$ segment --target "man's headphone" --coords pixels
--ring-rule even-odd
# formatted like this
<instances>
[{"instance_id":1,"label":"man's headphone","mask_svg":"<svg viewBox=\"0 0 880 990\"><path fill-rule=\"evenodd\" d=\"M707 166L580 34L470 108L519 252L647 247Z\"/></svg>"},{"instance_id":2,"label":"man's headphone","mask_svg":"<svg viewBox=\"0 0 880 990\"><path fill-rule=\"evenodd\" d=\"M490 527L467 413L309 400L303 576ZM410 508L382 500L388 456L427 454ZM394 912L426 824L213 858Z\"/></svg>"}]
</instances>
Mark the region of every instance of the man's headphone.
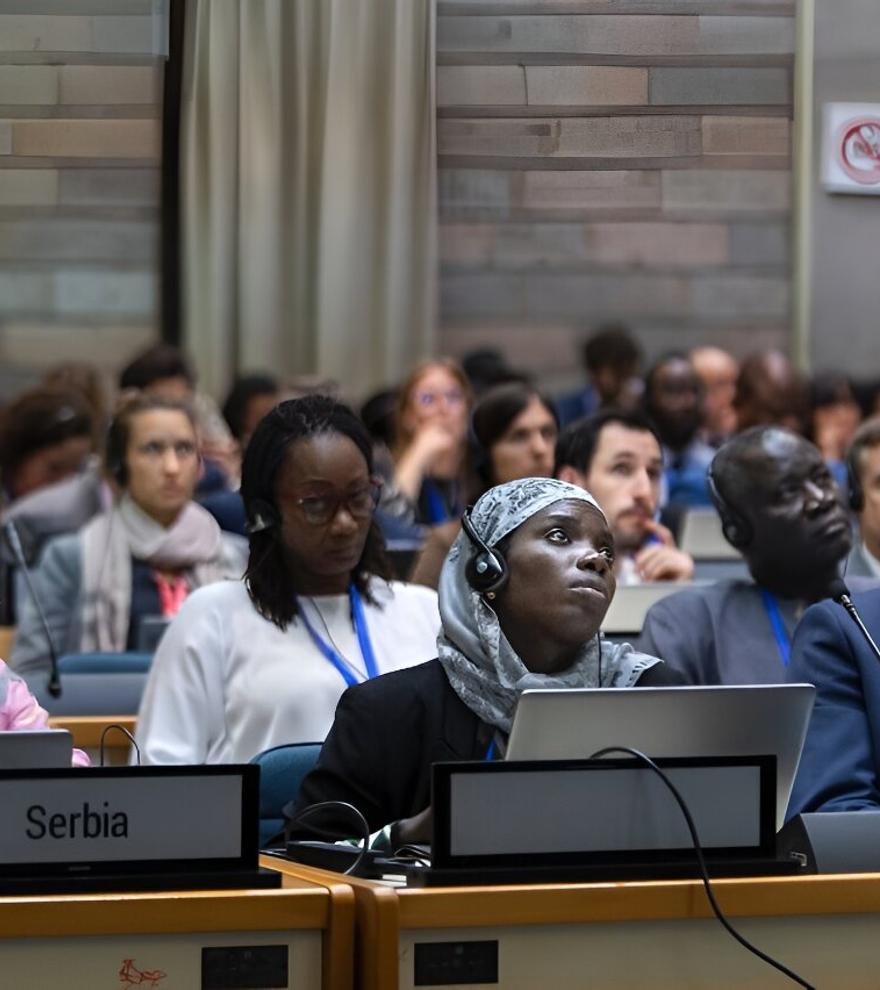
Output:
<instances>
[{"instance_id":1,"label":"man's headphone","mask_svg":"<svg viewBox=\"0 0 880 990\"><path fill-rule=\"evenodd\" d=\"M503 554L496 549L490 548L477 533L471 520L471 510L467 508L461 519L462 529L474 547L474 551L466 564L465 577L471 588L491 600L506 583L508 578L508 568Z\"/></svg>"},{"instance_id":2,"label":"man's headphone","mask_svg":"<svg viewBox=\"0 0 880 990\"><path fill-rule=\"evenodd\" d=\"M728 542L737 549L741 549L751 543L754 535L754 531L751 522L729 504L719 490L713 473L714 461L710 464L707 474L707 484L713 501L720 516L723 535Z\"/></svg>"}]
</instances>

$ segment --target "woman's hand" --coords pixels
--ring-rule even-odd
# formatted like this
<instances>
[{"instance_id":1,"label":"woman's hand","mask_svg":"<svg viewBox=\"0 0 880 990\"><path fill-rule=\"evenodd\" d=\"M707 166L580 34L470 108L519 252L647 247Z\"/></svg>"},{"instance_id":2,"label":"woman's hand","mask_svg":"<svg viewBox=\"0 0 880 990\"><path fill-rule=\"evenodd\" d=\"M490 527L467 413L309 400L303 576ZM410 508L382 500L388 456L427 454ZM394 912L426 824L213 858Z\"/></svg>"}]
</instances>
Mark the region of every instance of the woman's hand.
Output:
<instances>
[{"instance_id":1,"label":"woman's hand","mask_svg":"<svg viewBox=\"0 0 880 990\"><path fill-rule=\"evenodd\" d=\"M399 459L394 472L395 485L406 497L415 502L419 495L423 480L437 460L448 458L455 452L459 442L446 425L431 420L418 429L411 442Z\"/></svg>"},{"instance_id":2,"label":"woman's hand","mask_svg":"<svg viewBox=\"0 0 880 990\"><path fill-rule=\"evenodd\" d=\"M430 804L426 809L412 817L398 821L392 833L393 843L396 848L406 845L430 843L432 838L433 824L433 811Z\"/></svg>"}]
</instances>

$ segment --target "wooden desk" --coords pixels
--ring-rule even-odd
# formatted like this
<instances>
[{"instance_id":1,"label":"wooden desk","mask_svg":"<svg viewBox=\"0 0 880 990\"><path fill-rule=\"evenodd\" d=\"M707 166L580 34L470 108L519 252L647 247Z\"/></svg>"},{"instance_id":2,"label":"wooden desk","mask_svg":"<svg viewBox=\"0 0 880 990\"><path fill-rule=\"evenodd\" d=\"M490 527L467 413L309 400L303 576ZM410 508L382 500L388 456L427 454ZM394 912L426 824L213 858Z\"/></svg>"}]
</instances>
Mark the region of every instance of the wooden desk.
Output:
<instances>
[{"instance_id":1,"label":"wooden desk","mask_svg":"<svg viewBox=\"0 0 880 990\"><path fill-rule=\"evenodd\" d=\"M328 884L285 876L283 888L276 890L207 891L0 898L0 957L2 964L1 986L82 990L110 987L126 990L134 986L154 986L162 990L193 990L202 986L202 949L286 945L288 956L288 987L300 990L349 990L352 985L354 902L351 888L334 878Z\"/></svg>"},{"instance_id":2,"label":"wooden desk","mask_svg":"<svg viewBox=\"0 0 880 990\"><path fill-rule=\"evenodd\" d=\"M414 948L420 943L498 940L499 987L510 990L550 987L568 990L720 990L781 990L794 984L739 946L713 917L701 884L694 881L420 889L395 888L350 879L357 900L356 985L361 990L408 990L414 986ZM715 883L716 895L732 922L743 934L820 989L875 990L880 984L880 963L875 952L880 925L880 874L722 880ZM316 879L328 875L304 867L284 865L283 871Z\"/></svg>"}]
</instances>

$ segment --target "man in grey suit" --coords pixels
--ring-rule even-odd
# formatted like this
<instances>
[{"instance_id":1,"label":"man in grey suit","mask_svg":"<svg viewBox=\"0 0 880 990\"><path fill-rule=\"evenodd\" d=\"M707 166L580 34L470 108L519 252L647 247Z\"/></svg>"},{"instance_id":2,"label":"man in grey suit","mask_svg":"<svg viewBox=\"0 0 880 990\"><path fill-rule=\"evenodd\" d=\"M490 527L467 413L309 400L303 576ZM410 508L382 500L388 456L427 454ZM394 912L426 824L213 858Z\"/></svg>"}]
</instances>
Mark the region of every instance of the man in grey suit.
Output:
<instances>
[{"instance_id":1,"label":"man in grey suit","mask_svg":"<svg viewBox=\"0 0 880 990\"><path fill-rule=\"evenodd\" d=\"M850 484L850 504L858 519L859 533L846 564L846 576L880 578L880 416L864 422L854 435L848 456L848 469Z\"/></svg>"}]
</instances>

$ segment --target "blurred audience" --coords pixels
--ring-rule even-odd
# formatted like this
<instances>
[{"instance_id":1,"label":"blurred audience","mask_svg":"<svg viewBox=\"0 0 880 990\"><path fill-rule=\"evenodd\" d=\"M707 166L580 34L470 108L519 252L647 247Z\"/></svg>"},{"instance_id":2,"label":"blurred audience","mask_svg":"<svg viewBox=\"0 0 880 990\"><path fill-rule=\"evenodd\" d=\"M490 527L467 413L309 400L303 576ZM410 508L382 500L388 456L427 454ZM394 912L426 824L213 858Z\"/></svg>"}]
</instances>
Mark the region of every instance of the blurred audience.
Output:
<instances>
[{"instance_id":1,"label":"blurred audience","mask_svg":"<svg viewBox=\"0 0 880 990\"><path fill-rule=\"evenodd\" d=\"M105 385L100 372L95 366L84 362L68 362L53 367L46 373L42 384L48 388L64 391L74 391L82 395L90 408L96 433L96 447L100 448L109 420L109 410Z\"/></svg>"},{"instance_id":2,"label":"blurred audience","mask_svg":"<svg viewBox=\"0 0 880 990\"><path fill-rule=\"evenodd\" d=\"M407 515L416 523L435 525L460 517L468 495L467 429L471 403L470 386L461 368L451 359L441 359L420 364L401 385L395 415L395 434L392 452L394 464L392 480L395 492L404 501L399 514Z\"/></svg>"},{"instance_id":3,"label":"blurred audience","mask_svg":"<svg viewBox=\"0 0 880 990\"><path fill-rule=\"evenodd\" d=\"M806 434L806 393L803 380L788 357L779 351L770 350L756 353L749 356L742 362L734 396L734 407L737 417L737 430L741 431L757 426L778 425L802 434Z\"/></svg>"},{"instance_id":4,"label":"blurred audience","mask_svg":"<svg viewBox=\"0 0 880 990\"><path fill-rule=\"evenodd\" d=\"M880 416L864 422L856 432L847 458L850 505L858 520L858 535L847 562L846 576L869 577L880 579Z\"/></svg>"},{"instance_id":5,"label":"blurred audience","mask_svg":"<svg viewBox=\"0 0 880 990\"><path fill-rule=\"evenodd\" d=\"M238 377L234 382L222 407L222 414L233 436L243 451L259 421L277 404L281 397L281 390L277 379L270 375L256 373Z\"/></svg>"},{"instance_id":6,"label":"blurred audience","mask_svg":"<svg viewBox=\"0 0 880 990\"><path fill-rule=\"evenodd\" d=\"M638 377L642 358L642 352L629 330L621 324L614 323L600 327L597 332L588 338L583 347L583 364L587 379L585 387L560 397L557 401L557 409L561 426L589 414L604 406L635 407L641 399L641 382Z\"/></svg>"},{"instance_id":7,"label":"blurred audience","mask_svg":"<svg viewBox=\"0 0 880 990\"><path fill-rule=\"evenodd\" d=\"M728 352L716 346L695 347L690 353L689 359L703 386L703 424L700 435L713 449L718 447L736 432L737 419L733 404L740 363Z\"/></svg>"},{"instance_id":8,"label":"blurred audience","mask_svg":"<svg viewBox=\"0 0 880 990\"><path fill-rule=\"evenodd\" d=\"M608 521L615 543L615 573L618 585L629 585L649 581L688 580L693 576L694 562L689 555L677 549L672 533L656 520L663 474L663 462L659 437L650 422L641 413L616 410L606 410L569 424L562 432L556 445L555 477L585 489L595 498Z\"/></svg>"},{"instance_id":9,"label":"blurred audience","mask_svg":"<svg viewBox=\"0 0 880 990\"><path fill-rule=\"evenodd\" d=\"M195 422L192 413L181 402L156 395L134 395L114 416L107 438L105 466L120 494L117 503L108 511L96 516L78 532L58 537L48 542L33 579L58 654L89 651L122 651L137 648L142 620L173 617L190 591L204 584L241 575L244 559L242 542L224 535L208 513L191 501L200 468ZM18 626L10 665L32 685L41 683L49 668L49 648L38 610L29 594L18 602Z\"/></svg>"},{"instance_id":10,"label":"blurred audience","mask_svg":"<svg viewBox=\"0 0 880 990\"><path fill-rule=\"evenodd\" d=\"M527 477L551 477L553 470L555 445L558 432L556 413L552 403L531 386L520 382L499 385L486 392L475 407L472 420L473 431L478 445L478 472L482 490L507 482ZM460 524L457 520L431 528L410 577L412 582L437 588L443 561L460 530Z\"/></svg>"},{"instance_id":11,"label":"blurred audience","mask_svg":"<svg viewBox=\"0 0 880 990\"><path fill-rule=\"evenodd\" d=\"M475 396L479 397L488 390L498 385L513 382L527 382L529 376L512 368L502 352L494 348L481 348L469 352L463 356L461 364Z\"/></svg>"},{"instance_id":12,"label":"blurred audience","mask_svg":"<svg viewBox=\"0 0 880 990\"><path fill-rule=\"evenodd\" d=\"M815 374L809 385L809 407L810 413L808 435L820 450L833 475L844 490L847 485L846 456L861 418L861 411L855 397L851 382L846 376L833 372Z\"/></svg>"},{"instance_id":13,"label":"blurred audience","mask_svg":"<svg viewBox=\"0 0 880 990\"><path fill-rule=\"evenodd\" d=\"M240 450L213 399L203 393L196 391L196 378L189 363L179 349L165 344L157 344L142 352L120 371L118 384L121 394L132 389L188 403L195 413L201 451L206 462L196 491L201 494L228 488L237 488L240 469Z\"/></svg>"},{"instance_id":14,"label":"blurred audience","mask_svg":"<svg viewBox=\"0 0 880 990\"><path fill-rule=\"evenodd\" d=\"M392 582L373 513L378 495L369 434L353 412L328 397L313 396L279 403L257 426L244 457L241 485L249 522L249 559L245 579L199 590L186 602L164 637L155 656L138 719L137 739L147 763L245 762L272 745L322 740L332 724L334 710L346 686L435 657L439 617L435 592Z\"/></svg>"},{"instance_id":15,"label":"blurred audience","mask_svg":"<svg viewBox=\"0 0 880 990\"><path fill-rule=\"evenodd\" d=\"M707 506L711 504L706 479L706 474L714 452L698 435L703 422L703 385L685 354L671 353L658 360L648 372L645 382L645 411L655 426L663 447L665 496L664 503L674 507Z\"/></svg>"},{"instance_id":16,"label":"blurred audience","mask_svg":"<svg viewBox=\"0 0 880 990\"><path fill-rule=\"evenodd\" d=\"M825 597L853 543L850 522L839 491L817 448L799 435L779 427L756 427L735 436L720 449L711 467L712 492L726 540L745 557L752 581L730 580L681 591L658 602L647 612L640 647L664 658L693 684L753 684L782 682L789 662L791 635L805 605Z\"/></svg>"},{"instance_id":17,"label":"blurred audience","mask_svg":"<svg viewBox=\"0 0 880 990\"><path fill-rule=\"evenodd\" d=\"M0 412L0 476L7 505L42 488L77 474L86 464L93 451L95 425L92 410L79 391L64 391L40 386L23 393Z\"/></svg>"}]
</instances>

